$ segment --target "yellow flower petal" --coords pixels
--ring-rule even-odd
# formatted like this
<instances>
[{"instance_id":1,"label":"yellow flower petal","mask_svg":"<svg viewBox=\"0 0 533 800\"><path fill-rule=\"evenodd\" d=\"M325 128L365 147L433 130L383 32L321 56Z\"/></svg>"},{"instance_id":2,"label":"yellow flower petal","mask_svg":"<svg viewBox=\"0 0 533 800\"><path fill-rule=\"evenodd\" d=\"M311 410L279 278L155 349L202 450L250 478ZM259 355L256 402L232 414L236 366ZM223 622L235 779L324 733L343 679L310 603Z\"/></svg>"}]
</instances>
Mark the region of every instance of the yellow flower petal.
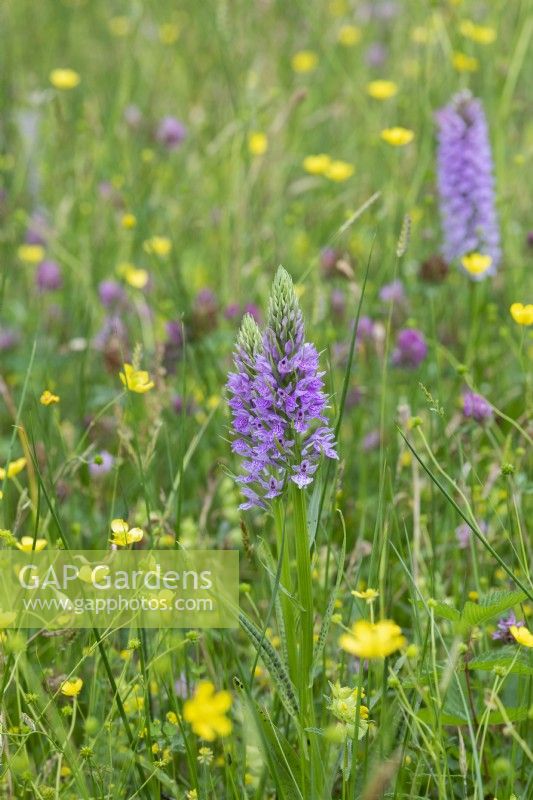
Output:
<instances>
[{"instance_id":1,"label":"yellow flower petal","mask_svg":"<svg viewBox=\"0 0 533 800\"><path fill-rule=\"evenodd\" d=\"M123 372L119 373L120 380L126 388L128 390L133 392L142 394L147 392L154 387L155 383L151 380L148 372L143 370L136 370L130 363L125 363L123 367Z\"/></svg>"},{"instance_id":2,"label":"yellow flower petal","mask_svg":"<svg viewBox=\"0 0 533 800\"><path fill-rule=\"evenodd\" d=\"M50 81L55 88L61 90L70 90L78 86L81 80L80 75L72 69L65 68L63 69L53 69L49 76Z\"/></svg>"},{"instance_id":3,"label":"yellow flower petal","mask_svg":"<svg viewBox=\"0 0 533 800\"><path fill-rule=\"evenodd\" d=\"M14 477L20 473L25 468L27 463L26 458L22 457L11 462L4 468L0 468L0 480L4 480L7 475L8 480Z\"/></svg>"},{"instance_id":4,"label":"yellow flower petal","mask_svg":"<svg viewBox=\"0 0 533 800\"><path fill-rule=\"evenodd\" d=\"M493 43L497 37L497 33L495 29L489 26L477 25L470 20L463 20L459 26L460 33L466 38L479 44L487 45Z\"/></svg>"},{"instance_id":5,"label":"yellow flower petal","mask_svg":"<svg viewBox=\"0 0 533 800\"><path fill-rule=\"evenodd\" d=\"M338 42L345 47L350 47L356 45L361 39L362 33L360 28L354 25L348 24L340 26L337 36Z\"/></svg>"},{"instance_id":6,"label":"yellow flower petal","mask_svg":"<svg viewBox=\"0 0 533 800\"><path fill-rule=\"evenodd\" d=\"M475 252L465 256L461 260L462 265L468 273L478 276L484 274L489 269L492 264L492 258L488 255Z\"/></svg>"},{"instance_id":7,"label":"yellow flower petal","mask_svg":"<svg viewBox=\"0 0 533 800\"><path fill-rule=\"evenodd\" d=\"M336 160L330 163L324 173L325 177L336 182L342 182L350 178L354 172L354 166L346 161Z\"/></svg>"},{"instance_id":8,"label":"yellow flower petal","mask_svg":"<svg viewBox=\"0 0 533 800\"><path fill-rule=\"evenodd\" d=\"M69 680L64 681L61 685L60 690L62 694L68 697L76 697L80 692L83 686L83 680L80 678L74 678Z\"/></svg>"},{"instance_id":9,"label":"yellow flower petal","mask_svg":"<svg viewBox=\"0 0 533 800\"><path fill-rule=\"evenodd\" d=\"M23 244L18 247L17 252L17 256L22 261L31 264L38 264L45 258L45 250L43 246L36 244Z\"/></svg>"},{"instance_id":10,"label":"yellow flower petal","mask_svg":"<svg viewBox=\"0 0 533 800\"><path fill-rule=\"evenodd\" d=\"M112 519L111 525L111 529L113 533L126 533L129 528L128 523L124 520L120 518Z\"/></svg>"},{"instance_id":11,"label":"yellow flower petal","mask_svg":"<svg viewBox=\"0 0 533 800\"><path fill-rule=\"evenodd\" d=\"M209 681L199 682L193 697L185 702L183 709L183 717L191 726L195 734L206 741L212 741L218 736L224 737L230 734L232 729L231 720L224 715L231 708L231 694L226 691L215 693L215 686Z\"/></svg>"},{"instance_id":12,"label":"yellow flower petal","mask_svg":"<svg viewBox=\"0 0 533 800\"><path fill-rule=\"evenodd\" d=\"M366 87L368 95L375 99L383 100L388 99L396 95L398 91L397 84L389 80L373 80Z\"/></svg>"},{"instance_id":13,"label":"yellow flower petal","mask_svg":"<svg viewBox=\"0 0 533 800\"><path fill-rule=\"evenodd\" d=\"M390 620L384 620L374 623L363 620L359 620L353 624L351 632L343 634L339 640L339 644L345 651L363 659L372 659L385 657L406 645L406 640L403 636L400 627Z\"/></svg>"},{"instance_id":14,"label":"yellow flower petal","mask_svg":"<svg viewBox=\"0 0 533 800\"><path fill-rule=\"evenodd\" d=\"M413 141L415 135L413 131L400 126L388 128L381 131L380 135L382 140L393 146L399 147L404 146Z\"/></svg>"},{"instance_id":15,"label":"yellow flower petal","mask_svg":"<svg viewBox=\"0 0 533 800\"><path fill-rule=\"evenodd\" d=\"M510 312L513 319L517 324L525 326L533 324L533 304L529 304L525 305L521 303L517 302L510 305Z\"/></svg>"},{"instance_id":16,"label":"yellow flower petal","mask_svg":"<svg viewBox=\"0 0 533 800\"><path fill-rule=\"evenodd\" d=\"M136 268L132 265L127 265L123 272L123 277L128 284L134 288L140 289L145 288L149 280L149 275L148 271L144 269Z\"/></svg>"},{"instance_id":17,"label":"yellow flower petal","mask_svg":"<svg viewBox=\"0 0 533 800\"><path fill-rule=\"evenodd\" d=\"M40 398L40 402L42 405L47 406L60 402L60 397L54 394L48 390L42 392Z\"/></svg>"},{"instance_id":18,"label":"yellow flower petal","mask_svg":"<svg viewBox=\"0 0 533 800\"><path fill-rule=\"evenodd\" d=\"M258 156L263 155L267 151L268 147L268 139L265 133L257 132L251 132L248 137L248 146L249 152L253 155Z\"/></svg>"},{"instance_id":19,"label":"yellow flower petal","mask_svg":"<svg viewBox=\"0 0 533 800\"><path fill-rule=\"evenodd\" d=\"M33 548L33 536L23 536L17 544L17 548L23 552L32 552ZM35 542L35 552L39 552L43 550L47 545L47 539L37 538Z\"/></svg>"},{"instance_id":20,"label":"yellow flower petal","mask_svg":"<svg viewBox=\"0 0 533 800\"><path fill-rule=\"evenodd\" d=\"M474 72L478 70L479 64L478 60L474 57L460 52L455 52L452 57L452 63L457 72Z\"/></svg>"},{"instance_id":21,"label":"yellow flower petal","mask_svg":"<svg viewBox=\"0 0 533 800\"><path fill-rule=\"evenodd\" d=\"M171 252L172 246L171 240L169 238L161 236L154 236L144 241L143 246L144 250L149 254L165 257Z\"/></svg>"},{"instance_id":22,"label":"yellow flower petal","mask_svg":"<svg viewBox=\"0 0 533 800\"><path fill-rule=\"evenodd\" d=\"M510 626L510 631L512 635L518 643L528 648L533 648L533 634L525 627Z\"/></svg>"},{"instance_id":23,"label":"yellow flower petal","mask_svg":"<svg viewBox=\"0 0 533 800\"><path fill-rule=\"evenodd\" d=\"M306 157L303 162L303 167L308 174L317 175L324 175L330 167L332 160L330 156L326 154L320 154L316 155L311 155Z\"/></svg>"},{"instance_id":24,"label":"yellow flower petal","mask_svg":"<svg viewBox=\"0 0 533 800\"><path fill-rule=\"evenodd\" d=\"M294 54L292 58L291 63L293 70L298 73L308 73L314 70L318 63L318 56L313 51L307 50L303 50Z\"/></svg>"}]
</instances>

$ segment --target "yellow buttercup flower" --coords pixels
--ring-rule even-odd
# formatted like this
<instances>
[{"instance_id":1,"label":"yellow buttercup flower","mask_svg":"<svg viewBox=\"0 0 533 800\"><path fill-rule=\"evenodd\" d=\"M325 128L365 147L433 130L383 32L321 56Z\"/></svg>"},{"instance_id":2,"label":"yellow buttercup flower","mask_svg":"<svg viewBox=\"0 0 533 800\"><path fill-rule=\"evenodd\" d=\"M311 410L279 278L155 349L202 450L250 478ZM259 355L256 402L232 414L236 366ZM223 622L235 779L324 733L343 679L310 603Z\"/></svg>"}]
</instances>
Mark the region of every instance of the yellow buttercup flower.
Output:
<instances>
[{"instance_id":1,"label":"yellow buttercup flower","mask_svg":"<svg viewBox=\"0 0 533 800\"><path fill-rule=\"evenodd\" d=\"M305 171L313 175L324 175L329 168L332 162L332 160L330 156L326 154L319 154L317 155L311 155L306 157L303 162L303 167Z\"/></svg>"},{"instance_id":2,"label":"yellow buttercup flower","mask_svg":"<svg viewBox=\"0 0 533 800\"><path fill-rule=\"evenodd\" d=\"M380 135L382 140L393 146L400 147L408 144L413 141L415 135L413 131L397 125L396 127L388 128L381 131Z\"/></svg>"},{"instance_id":3,"label":"yellow buttercup flower","mask_svg":"<svg viewBox=\"0 0 533 800\"><path fill-rule=\"evenodd\" d=\"M148 372L143 370L138 370L128 363L124 363L123 370L119 375L121 381L128 390L133 392L142 394L147 392L154 387L154 382L151 380Z\"/></svg>"},{"instance_id":4,"label":"yellow buttercup flower","mask_svg":"<svg viewBox=\"0 0 533 800\"><path fill-rule=\"evenodd\" d=\"M463 20L459 26L460 33L466 38L479 44L487 45L492 43L496 40L497 34L493 27L477 25L470 20Z\"/></svg>"},{"instance_id":5,"label":"yellow buttercup flower","mask_svg":"<svg viewBox=\"0 0 533 800\"><path fill-rule=\"evenodd\" d=\"M513 319L517 324L525 326L533 324L533 304L529 304L525 305L521 303L517 302L510 305L510 312Z\"/></svg>"},{"instance_id":6,"label":"yellow buttercup flower","mask_svg":"<svg viewBox=\"0 0 533 800\"><path fill-rule=\"evenodd\" d=\"M395 82L388 80L374 80L367 84L366 90L368 95L375 99L383 100L388 99L396 95L398 90L397 84Z\"/></svg>"},{"instance_id":7,"label":"yellow buttercup flower","mask_svg":"<svg viewBox=\"0 0 533 800\"><path fill-rule=\"evenodd\" d=\"M360 658L367 659L383 658L391 654L405 645L406 641L399 626L391 620L384 620L374 623L363 620L359 620L352 625L351 632L343 634L339 640L339 645L347 652Z\"/></svg>"},{"instance_id":8,"label":"yellow buttercup flower","mask_svg":"<svg viewBox=\"0 0 533 800\"><path fill-rule=\"evenodd\" d=\"M80 693L83 686L83 680L80 678L74 678L69 680L64 681L61 685L60 690L62 694L68 697L76 697Z\"/></svg>"},{"instance_id":9,"label":"yellow buttercup flower","mask_svg":"<svg viewBox=\"0 0 533 800\"><path fill-rule=\"evenodd\" d=\"M81 80L80 75L74 70L66 68L53 69L49 76L50 83L57 89L62 90L70 90L76 88L79 84Z\"/></svg>"},{"instance_id":10,"label":"yellow buttercup flower","mask_svg":"<svg viewBox=\"0 0 533 800\"><path fill-rule=\"evenodd\" d=\"M527 628L523 626L519 627L515 626L511 626L510 631L515 640L520 644L528 648L533 648L533 635Z\"/></svg>"},{"instance_id":11,"label":"yellow buttercup flower","mask_svg":"<svg viewBox=\"0 0 533 800\"><path fill-rule=\"evenodd\" d=\"M44 390L40 397L40 403L45 406L50 406L48 405L59 403L60 401L60 397L48 390Z\"/></svg>"},{"instance_id":12,"label":"yellow buttercup flower","mask_svg":"<svg viewBox=\"0 0 533 800\"><path fill-rule=\"evenodd\" d=\"M119 266L120 273L127 283L134 288L140 289L145 288L149 280L149 274L147 270L141 268L137 268L131 264L124 264Z\"/></svg>"},{"instance_id":13,"label":"yellow buttercup flower","mask_svg":"<svg viewBox=\"0 0 533 800\"><path fill-rule=\"evenodd\" d=\"M484 274L489 269L492 264L492 256L476 252L462 257L461 261L462 265L468 273L477 276Z\"/></svg>"},{"instance_id":14,"label":"yellow buttercup flower","mask_svg":"<svg viewBox=\"0 0 533 800\"><path fill-rule=\"evenodd\" d=\"M4 468L0 466L0 481L3 481L6 477L10 479L14 477L20 473L25 468L27 463L26 458L22 457L11 462Z\"/></svg>"},{"instance_id":15,"label":"yellow buttercup flower","mask_svg":"<svg viewBox=\"0 0 533 800\"><path fill-rule=\"evenodd\" d=\"M263 155L267 151L268 147L268 139L265 133L259 132L251 132L248 137L248 146L249 152L253 155L258 156Z\"/></svg>"},{"instance_id":16,"label":"yellow buttercup flower","mask_svg":"<svg viewBox=\"0 0 533 800\"><path fill-rule=\"evenodd\" d=\"M132 229L137 225L137 220L134 214L130 213L126 213L122 216L121 223L122 227L126 229Z\"/></svg>"},{"instance_id":17,"label":"yellow buttercup flower","mask_svg":"<svg viewBox=\"0 0 533 800\"><path fill-rule=\"evenodd\" d=\"M42 551L47 545L47 539L37 538L35 541L35 549L33 546L34 541L32 536L23 536L19 542L17 542L16 547L23 552L29 553L33 551L38 552Z\"/></svg>"},{"instance_id":18,"label":"yellow buttercup flower","mask_svg":"<svg viewBox=\"0 0 533 800\"><path fill-rule=\"evenodd\" d=\"M226 715L231 706L231 694L227 691L215 692L215 687L210 681L199 682L193 697L185 702L183 709L183 715L185 720L190 723L195 734L206 741L213 741L217 736L224 737L229 735L232 730L232 722Z\"/></svg>"},{"instance_id":19,"label":"yellow buttercup flower","mask_svg":"<svg viewBox=\"0 0 533 800\"><path fill-rule=\"evenodd\" d=\"M354 596L359 599L364 599L369 604L373 602L379 595L378 591L372 588L368 588L364 591L357 591L355 590L350 593Z\"/></svg>"},{"instance_id":20,"label":"yellow buttercup flower","mask_svg":"<svg viewBox=\"0 0 533 800\"><path fill-rule=\"evenodd\" d=\"M459 52L454 52L452 58L452 66L459 72L474 72L478 70L479 66L479 62L475 57Z\"/></svg>"},{"instance_id":21,"label":"yellow buttercup flower","mask_svg":"<svg viewBox=\"0 0 533 800\"><path fill-rule=\"evenodd\" d=\"M303 50L294 54L292 58L291 63L293 70L298 73L308 73L314 70L318 63L318 58L317 54L309 50Z\"/></svg>"},{"instance_id":22,"label":"yellow buttercup flower","mask_svg":"<svg viewBox=\"0 0 533 800\"><path fill-rule=\"evenodd\" d=\"M141 528L135 527L130 529L128 523L122 519L118 518L111 521L111 528L113 535L111 543L117 546L124 547L142 540L144 533Z\"/></svg>"},{"instance_id":23,"label":"yellow buttercup flower","mask_svg":"<svg viewBox=\"0 0 533 800\"><path fill-rule=\"evenodd\" d=\"M354 172L354 166L347 162L339 160L331 161L331 162L323 174L329 179L338 182L342 182L350 178Z\"/></svg>"},{"instance_id":24,"label":"yellow buttercup flower","mask_svg":"<svg viewBox=\"0 0 533 800\"><path fill-rule=\"evenodd\" d=\"M339 28L337 36L338 42L345 47L350 47L356 45L361 39L361 29L355 25L345 24Z\"/></svg>"},{"instance_id":25,"label":"yellow buttercup flower","mask_svg":"<svg viewBox=\"0 0 533 800\"><path fill-rule=\"evenodd\" d=\"M144 250L149 254L157 255L161 257L165 257L171 252L172 246L171 240L169 238L161 236L154 236L149 239L144 241L143 246Z\"/></svg>"},{"instance_id":26,"label":"yellow buttercup flower","mask_svg":"<svg viewBox=\"0 0 533 800\"><path fill-rule=\"evenodd\" d=\"M22 261L31 264L38 264L45 258L45 250L43 246L36 244L22 244L17 249L17 256Z\"/></svg>"}]
</instances>

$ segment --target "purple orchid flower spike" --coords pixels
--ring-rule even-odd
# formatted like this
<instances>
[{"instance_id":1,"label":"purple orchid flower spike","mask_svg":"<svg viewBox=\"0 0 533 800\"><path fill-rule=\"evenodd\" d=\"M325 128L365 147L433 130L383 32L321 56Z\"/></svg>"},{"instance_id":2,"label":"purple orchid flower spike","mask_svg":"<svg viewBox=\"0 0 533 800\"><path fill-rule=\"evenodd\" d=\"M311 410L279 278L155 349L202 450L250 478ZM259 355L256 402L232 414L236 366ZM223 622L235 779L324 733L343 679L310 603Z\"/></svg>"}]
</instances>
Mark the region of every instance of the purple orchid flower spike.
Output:
<instances>
[{"instance_id":1,"label":"purple orchid flower spike","mask_svg":"<svg viewBox=\"0 0 533 800\"><path fill-rule=\"evenodd\" d=\"M485 114L481 102L466 91L456 95L448 105L437 112L438 140L437 168L441 218L444 237L444 256L447 261L458 259L475 252L490 256L492 260L489 268L479 275L468 273L472 279L479 280L495 272L501 257L499 227L495 204L492 156Z\"/></svg>"},{"instance_id":2,"label":"purple orchid flower spike","mask_svg":"<svg viewBox=\"0 0 533 800\"><path fill-rule=\"evenodd\" d=\"M327 398L323 390L323 373L319 371L318 353L313 345L304 341L303 319L289 274L281 266L276 275L270 299L268 323L263 336L251 314L244 317L234 356L236 371L229 375L227 386L230 397L229 404L232 416L232 450L242 457L242 474L237 478L246 499L240 508L267 507L267 501L280 497L290 480L301 488L312 484L321 456L336 459L335 438L326 418Z\"/></svg>"}]
</instances>

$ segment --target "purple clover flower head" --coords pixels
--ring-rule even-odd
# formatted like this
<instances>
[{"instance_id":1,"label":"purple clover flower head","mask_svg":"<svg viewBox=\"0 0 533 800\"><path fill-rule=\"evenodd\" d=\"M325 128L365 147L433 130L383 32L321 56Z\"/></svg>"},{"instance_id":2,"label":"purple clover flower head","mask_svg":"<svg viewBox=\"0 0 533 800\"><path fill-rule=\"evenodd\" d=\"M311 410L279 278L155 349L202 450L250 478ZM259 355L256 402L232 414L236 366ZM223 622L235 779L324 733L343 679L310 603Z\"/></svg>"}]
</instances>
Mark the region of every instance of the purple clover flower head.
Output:
<instances>
[{"instance_id":1,"label":"purple clover flower head","mask_svg":"<svg viewBox=\"0 0 533 800\"><path fill-rule=\"evenodd\" d=\"M406 298L404 287L402 281L398 279L383 285L379 292L379 297L383 302L392 304L396 303L400 304L405 302Z\"/></svg>"},{"instance_id":2,"label":"purple clover flower head","mask_svg":"<svg viewBox=\"0 0 533 800\"><path fill-rule=\"evenodd\" d=\"M114 464L114 458L107 450L101 450L89 464L89 473L92 478L98 478L104 476L110 472Z\"/></svg>"},{"instance_id":3,"label":"purple clover flower head","mask_svg":"<svg viewBox=\"0 0 533 800\"><path fill-rule=\"evenodd\" d=\"M60 267L55 261L49 260L44 260L39 265L36 272L35 279L38 290L41 292L55 291L61 288L63 282Z\"/></svg>"},{"instance_id":4,"label":"purple clover flower head","mask_svg":"<svg viewBox=\"0 0 533 800\"><path fill-rule=\"evenodd\" d=\"M177 149L182 143L186 137L186 128L181 122L174 117L170 116L165 116L160 122L157 129L156 136L157 141L171 151Z\"/></svg>"},{"instance_id":5,"label":"purple clover flower head","mask_svg":"<svg viewBox=\"0 0 533 800\"><path fill-rule=\"evenodd\" d=\"M99 284L98 289L100 300L103 306L107 308L111 308L119 305L125 300L126 296L124 289L119 283L113 280L105 280Z\"/></svg>"},{"instance_id":6,"label":"purple clover flower head","mask_svg":"<svg viewBox=\"0 0 533 800\"><path fill-rule=\"evenodd\" d=\"M479 423L483 423L491 419L493 415L493 411L489 402L481 395L467 390L463 395L463 413L466 418L471 418Z\"/></svg>"},{"instance_id":7,"label":"purple clover flower head","mask_svg":"<svg viewBox=\"0 0 533 800\"><path fill-rule=\"evenodd\" d=\"M392 363L396 366L404 366L416 368L423 362L427 355L428 349L424 335L416 329L412 328L407 328L399 331L396 340L396 346L392 355Z\"/></svg>"},{"instance_id":8,"label":"purple clover flower head","mask_svg":"<svg viewBox=\"0 0 533 800\"><path fill-rule=\"evenodd\" d=\"M444 239L444 258L449 261L477 252L492 257L492 262L488 270L478 275L468 273L472 279L479 280L495 272L501 257L499 228L495 205L492 157L486 118L481 102L466 91L454 96L449 105L436 112L438 145L437 164L440 209Z\"/></svg>"},{"instance_id":9,"label":"purple clover flower head","mask_svg":"<svg viewBox=\"0 0 533 800\"><path fill-rule=\"evenodd\" d=\"M245 499L240 509L248 509L255 506L267 508L267 501L280 496L290 481L301 489L312 483L321 455L336 459L334 433L328 425L325 414L327 402L315 347L304 341L304 327L302 315L289 274L280 266L276 275L270 296L268 322L263 337L251 314L244 317L234 354L235 372L229 374L227 385L233 430L232 450L242 457L242 474L237 478Z\"/></svg>"},{"instance_id":10,"label":"purple clover flower head","mask_svg":"<svg viewBox=\"0 0 533 800\"><path fill-rule=\"evenodd\" d=\"M515 640L510 631L510 628L514 626L521 627L525 624L523 620L517 620L515 613L511 611L507 617L500 618L497 624L497 629L492 634L492 639L502 641L508 643L515 643Z\"/></svg>"}]
</instances>

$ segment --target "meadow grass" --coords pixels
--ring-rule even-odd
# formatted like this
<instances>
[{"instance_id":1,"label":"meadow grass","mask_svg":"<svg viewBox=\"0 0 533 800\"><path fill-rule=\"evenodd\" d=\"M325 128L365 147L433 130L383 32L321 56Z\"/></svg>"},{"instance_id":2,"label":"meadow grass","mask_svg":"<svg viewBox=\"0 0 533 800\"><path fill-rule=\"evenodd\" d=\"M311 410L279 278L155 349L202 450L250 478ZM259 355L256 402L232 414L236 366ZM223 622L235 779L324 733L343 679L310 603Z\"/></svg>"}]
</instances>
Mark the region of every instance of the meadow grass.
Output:
<instances>
[{"instance_id":1,"label":"meadow grass","mask_svg":"<svg viewBox=\"0 0 533 800\"><path fill-rule=\"evenodd\" d=\"M517 800L533 799L533 600L531 520L531 328L509 306L532 302L529 177L531 166L531 5L527 2L362 0L139 2L92 0L6 0L1 8L0 157L0 383L1 549L14 549L26 537L48 549L110 549L111 520L122 519L144 532L134 549L236 549L240 550L239 629L16 629L0 607L0 797L31 799L206 798ZM323 457L309 487L291 486L262 508L243 509L225 385L243 314L248 311L265 327L272 281L281 263L292 277L305 320L306 338L318 347L338 459ZM503 257L494 276L474 282L458 262L444 263L437 188L435 112L466 88L481 100L488 120ZM407 361L397 336L404 330L415 330L421 356ZM359 621L362 639L381 629L385 641L372 653L363 651L352 626ZM401 147L383 140L381 131L400 126L415 135ZM486 398L482 420L465 411L468 391ZM147 373L134 388L119 378L126 362ZM373 98L369 82L394 81L389 97ZM522 642L510 632L513 614Z\"/></svg>"}]
</instances>

